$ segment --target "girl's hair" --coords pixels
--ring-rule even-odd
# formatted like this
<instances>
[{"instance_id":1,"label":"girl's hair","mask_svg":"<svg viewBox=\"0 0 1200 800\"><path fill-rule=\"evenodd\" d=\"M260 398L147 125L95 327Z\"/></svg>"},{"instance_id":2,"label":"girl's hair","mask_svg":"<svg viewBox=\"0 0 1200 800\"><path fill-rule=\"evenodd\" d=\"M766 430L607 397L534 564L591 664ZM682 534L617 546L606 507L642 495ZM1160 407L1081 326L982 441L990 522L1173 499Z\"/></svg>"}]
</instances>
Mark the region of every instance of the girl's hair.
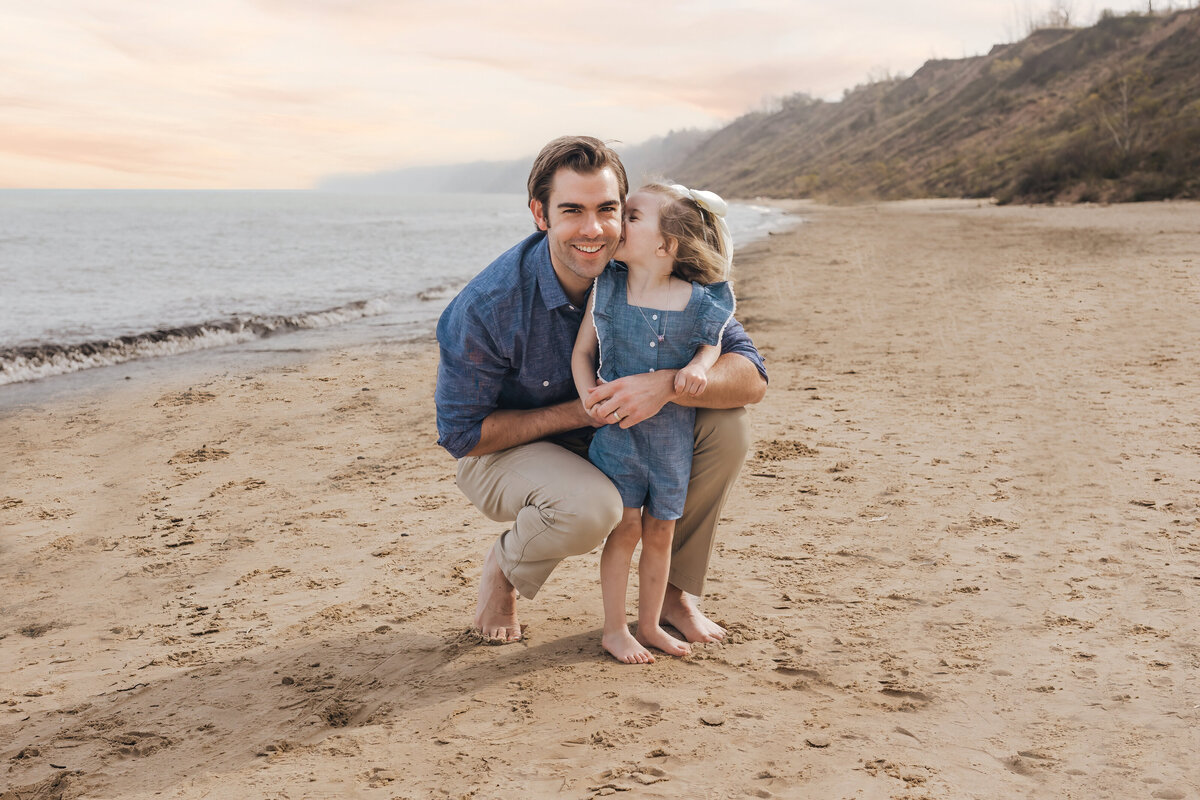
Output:
<instances>
[{"instance_id":1,"label":"girl's hair","mask_svg":"<svg viewBox=\"0 0 1200 800\"><path fill-rule=\"evenodd\" d=\"M725 252L725 244L718 232L717 223L712 214L703 208L691 197L664 183L654 182L642 186L640 190L665 196L667 200L662 203L659 212L659 234L677 241L677 249L672 273L685 280L708 284L730 279L727 269L730 254Z\"/></svg>"}]
</instances>

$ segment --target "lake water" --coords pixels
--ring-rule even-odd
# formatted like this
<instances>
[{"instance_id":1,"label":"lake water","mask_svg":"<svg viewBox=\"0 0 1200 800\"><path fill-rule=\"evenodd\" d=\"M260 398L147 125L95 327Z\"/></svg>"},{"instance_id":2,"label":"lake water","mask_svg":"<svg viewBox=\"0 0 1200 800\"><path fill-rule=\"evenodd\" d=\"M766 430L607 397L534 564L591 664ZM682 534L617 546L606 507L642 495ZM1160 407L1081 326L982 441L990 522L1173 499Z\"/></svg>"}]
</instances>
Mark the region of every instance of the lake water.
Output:
<instances>
[{"instance_id":1,"label":"lake water","mask_svg":"<svg viewBox=\"0 0 1200 800\"><path fill-rule=\"evenodd\" d=\"M430 333L442 308L463 284L505 250L534 230L524 196L489 194L390 195L319 192L205 191L73 191L1 190L0 195L0 384L30 381L88 368L215 347L236 347L293 332L320 331L332 341L412 338ZM728 219L738 246L793 224L795 218L764 206L732 205Z\"/></svg>"}]
</instances>

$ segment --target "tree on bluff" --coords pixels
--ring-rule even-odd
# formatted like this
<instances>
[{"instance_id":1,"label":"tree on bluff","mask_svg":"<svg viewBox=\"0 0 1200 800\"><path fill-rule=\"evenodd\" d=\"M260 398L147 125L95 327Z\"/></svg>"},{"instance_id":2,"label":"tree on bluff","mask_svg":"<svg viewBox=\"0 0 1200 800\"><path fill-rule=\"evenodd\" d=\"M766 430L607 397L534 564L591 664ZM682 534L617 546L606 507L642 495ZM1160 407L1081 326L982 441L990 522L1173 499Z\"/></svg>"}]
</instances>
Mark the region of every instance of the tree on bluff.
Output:
<instances>
[{"instance_id":1,"label":"tree on bluff","mask_svg":"<svg viewBox=\"0 0 1200 800\"><path fill-rule=\"evenodd\" d=\"M1148 95L1149 80L1140 68L1129 71L1110 72L1108 78L1088 95L1084 103L1084 109L1096 122L1097 128L1115 146L1122 164L1127 166L1136 158L1145 133L1146 124L1154 118L1160 103Z\"/></svg>"}]
</instances>

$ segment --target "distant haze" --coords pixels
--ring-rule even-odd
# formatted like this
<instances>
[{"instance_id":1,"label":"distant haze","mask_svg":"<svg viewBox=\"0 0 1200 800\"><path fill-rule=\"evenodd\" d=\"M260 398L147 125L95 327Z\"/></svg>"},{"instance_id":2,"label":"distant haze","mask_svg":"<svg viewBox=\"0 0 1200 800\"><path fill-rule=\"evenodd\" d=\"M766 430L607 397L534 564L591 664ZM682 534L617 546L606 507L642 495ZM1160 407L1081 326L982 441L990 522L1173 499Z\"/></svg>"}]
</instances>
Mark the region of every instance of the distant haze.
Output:
<instances>
[{"instance_id":1,"label":"distant haze","mask_svg":"<svg viewBox=\"0 0 1200 800\"><path fill-rule=\"evenodd\" d=\"M408 194L457 192L526 194L530 166L534 153L522 158L500 161L481 161L464 164L412 167L368 173L329 176L319 181L315 188L332 191L379 192ZM671 179L676 173L675 168L687 154L712 135L712 130L689 129L654 138L637 145L616 144L631 186L637 186L651 179Z\"/></svg>"},{"instance_id":2,"label":"distant haze","mask_svg":"<svg viewBox=\"0 0 1200 800\"><path fill-rule=\"evenodd\" d=\"M914 71L927 59L985 52L995 43L1021 37L1025 26L1053 6L1070 11L1074 21L1089 22L1107 4L1047 2L1044 8L1011 0L890 3L868 0L833 3L804 0L613 2L582 10L540 0L511 4L456 0L425 4L367 0L227 0L130 3L123 0L46 0L0 6L0 187L157 188L307 188L328 176L377 172L417 166L526 159L551 137L577 131L634 145L678 129L715 128L777 97L803 91L830 99L872 75ZM1146 3L1122 1L1113 10L1145 9Z\"/></svg>"}]
</instances>

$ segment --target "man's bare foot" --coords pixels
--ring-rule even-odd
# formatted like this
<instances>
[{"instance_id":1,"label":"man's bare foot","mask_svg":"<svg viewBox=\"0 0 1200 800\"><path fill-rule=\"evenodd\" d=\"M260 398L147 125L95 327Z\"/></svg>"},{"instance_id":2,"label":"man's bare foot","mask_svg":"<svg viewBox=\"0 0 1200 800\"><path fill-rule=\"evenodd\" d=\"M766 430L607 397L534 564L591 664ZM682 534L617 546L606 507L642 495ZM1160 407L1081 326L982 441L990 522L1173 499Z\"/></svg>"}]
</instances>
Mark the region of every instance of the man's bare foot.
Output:
<instances>
[{"instance_id":1,"label":"man's bare foot","mask_svg":"<svg viewBox=\"0 0 1200 800\"><path fill-rule=\"evenodd\" d=\"M636 639L644 645L658 649L669 655L684 656L691 654L691 649L689 645L668 634L658 624L648 628L639 625Z\"/></svg>"},{"instance_id":2,"label":"man's bare foot","mask_svg":"<svg viewBox=\"0 0 1200 800\"><path fill-rule=\"evenodd\" d=\"M640 664L651 663L655 661L654 656L636 640L627 627L623 627L618 631L603 634L602 643L605 649L619 661L629 664Z\"/></svg>"},{"instance_id":3,"label":"man's bare foot","mask_svg":"<svg viewBox=\"0 0 1200 800\"><path fill-rule=\"evenodd\" d=\"M691 643L706 643L724 640L726 632L723 628L702 614L696 606L692 597L673 585L668 584L660 617L662 622L669 624L679 631Z\"/></svg>"},{"instance_id":4,"label":"man's bare foot","mask_svg":"<svg viewBox=\"0 0 1200 800\"><path fill-rule=\"evenodd\" d=\"M484 563L480 583L478 604L474 622L475 628L488 643L507 643L521 640L521 628L517 618L516 605L518 593L501 569L493 547L489 551Z\"/></svg>"}]
</instances>

